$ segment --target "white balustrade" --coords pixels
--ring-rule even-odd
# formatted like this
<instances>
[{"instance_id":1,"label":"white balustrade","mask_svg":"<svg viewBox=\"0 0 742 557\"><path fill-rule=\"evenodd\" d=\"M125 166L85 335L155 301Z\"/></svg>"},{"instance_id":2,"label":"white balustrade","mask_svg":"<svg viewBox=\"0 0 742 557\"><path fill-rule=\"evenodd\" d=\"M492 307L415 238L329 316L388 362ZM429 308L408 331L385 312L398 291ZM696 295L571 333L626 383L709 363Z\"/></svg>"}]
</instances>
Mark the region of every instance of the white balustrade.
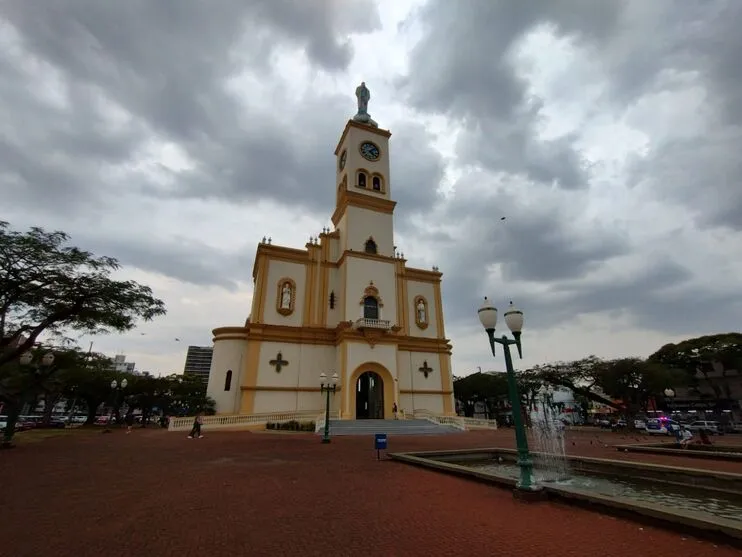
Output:
<instances>
[{"instance_id":1,"label":"white balustrade","mask_svg":"<svg viewBox=\"0 0 742 557\"><path fill-rule=\"evenodd\" d=\"M268 423L278 423L292 421L306 422L315 421L315 431L319 432L324 428L325 420L325 411L314 410L314 411L268 413L261 414L243 415L216 415L203 417L203 427L211 430L228 429L264 425ZM435 424L451 426L461 430L474 429L497 429L497 424L495 420L490 420L457 416L443 416L424 409L418 409L413 412L399 411L398 416L402 420L423 419ZM186 431L192 428L195 417L174 417L170 418L168 431ZM340 419L340 413L336 410L330 412L330 419Z\"/></svg>"},{"instance_id":2,"label":"white balustrade","mask_svg":"<svg viewBox=\"0 0 742 557\"><path fill-rule=\"evenodd\" d=\"M367 328L372 329L378 329L387 330L391 329L391 322L387 320L364 318L358 318L354 324L354 328L359 329Z\"/></svg>"},{"instance_id":3,"label":"white balustrade","mask_svg":"<svg viewBox=\"0 0 742 557\"><path fill-rule=\"evenodd\" d=\"M202 427L210 429L225 429L263 425L270 422L275 423L285 422L294 420L299 421L314 421L319 413L319 410L312 411L267 413L262 414L242 415L223 415L203 416L203 420ZM168 431L180 431L189 430L193 425L195 417L170 417Z\"/></svg>"}]
</instances>

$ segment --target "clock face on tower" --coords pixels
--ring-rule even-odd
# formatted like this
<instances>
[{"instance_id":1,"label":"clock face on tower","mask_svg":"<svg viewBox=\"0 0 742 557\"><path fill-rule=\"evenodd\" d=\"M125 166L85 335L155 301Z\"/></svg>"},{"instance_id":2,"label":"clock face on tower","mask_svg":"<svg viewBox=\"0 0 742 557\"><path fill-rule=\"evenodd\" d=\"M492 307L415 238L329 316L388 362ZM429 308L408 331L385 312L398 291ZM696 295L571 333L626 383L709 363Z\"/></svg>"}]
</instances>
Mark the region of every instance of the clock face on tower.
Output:
<instances>
[{"instance_id":1,"label":"clock face on tower","mask_svg":"<svg viewBox=\"0 0 742 557\"><path fill-rule=\"evenodd\" d=\"M344 150L341 155L340 157L339 164L339 168L341 172L344 168L346 163L347 157L347 150Z\"/></svg>"},{"instance_id":2,"label":"clock face on tower","mask_svg":"<svg viewBox=\"0 0 742 557\"><path fill-rule=\"evenodd\" d=\"M377 161L380 157L380 150L378 146L371 142L367 141L361 143L359 148L360 152L364 158L370 161Z\"/></svg>"}]
</instances>

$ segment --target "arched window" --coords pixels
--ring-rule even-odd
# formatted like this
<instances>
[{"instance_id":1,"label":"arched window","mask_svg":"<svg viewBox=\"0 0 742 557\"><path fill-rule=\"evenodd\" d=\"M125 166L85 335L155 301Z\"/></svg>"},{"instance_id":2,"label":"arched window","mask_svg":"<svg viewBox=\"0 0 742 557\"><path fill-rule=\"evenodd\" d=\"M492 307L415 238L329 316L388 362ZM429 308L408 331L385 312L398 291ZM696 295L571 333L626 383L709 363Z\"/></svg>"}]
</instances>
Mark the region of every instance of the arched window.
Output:
<instances>
[{"instance_id":1,"label":"arched window","mask_svg":"<svg viewBox=\"0 0 742 557\"><path fill-rule=\"evenodd\" d=\"M381 177L376 175L375 174L372 178L372 190L381 192L382 190L382 184Z\"/></svg>"},{"instance_id":2,"label":"arched window","mask_svg":"<svg viewBox=\"0 0 742 557\"><path fill-rule=\"evenodd\" d=\"M358 187L362 188L366 188L367 184L367 177L365 173L363 172L359 172L358 174L357 183Z\"/></svg>"},{"instance_id":3,"label":"arched window","mask_svg":"<svg viewBox=\"0 0 742 557\"><path fill-rule=\"evenodd\" d=\"M228 370L225 377L224 391L230 391L231 389L232 374L233 374L232 370Z\"/></svg>"},{"instance_id":4,"label":"arched window","mask_svg":"<svg viewBox=\"0 0 742 557\"><path fill-rule=\"evenodd\" d=\"M365 253L373 254L377 254L377 246L373 238L369 238L365 243L365 247L364 249Z\"/></svg>"},{"instance_id":5,"label":"arched window","mask_svg":"<svg viewBox=\"0 0 742 557\"><path fill-rule=\"evenodd\" d=\"M364 299L364 318L369 319L379 319L379 306L378 301L375 297L371 296L366 296Z\"/></svg>"}]
</instances>

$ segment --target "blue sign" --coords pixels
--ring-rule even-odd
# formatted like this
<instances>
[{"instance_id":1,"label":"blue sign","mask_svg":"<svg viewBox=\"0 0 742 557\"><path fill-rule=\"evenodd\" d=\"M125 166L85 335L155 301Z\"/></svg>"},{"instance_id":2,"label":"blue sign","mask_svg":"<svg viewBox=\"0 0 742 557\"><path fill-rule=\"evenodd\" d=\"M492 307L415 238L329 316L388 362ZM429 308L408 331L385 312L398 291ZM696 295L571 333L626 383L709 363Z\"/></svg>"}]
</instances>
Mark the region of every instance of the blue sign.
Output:
<instances>
[{"instance_id":1,"label":"blue sign","mask_svg":"<svg viewBox=\"0 0 742 557\"><path fill-rule=\"evenodd\" d=\"M380 450L387 450L387 434L375 434L375 450L379 451Z\"/></svg>"}]
</instances>

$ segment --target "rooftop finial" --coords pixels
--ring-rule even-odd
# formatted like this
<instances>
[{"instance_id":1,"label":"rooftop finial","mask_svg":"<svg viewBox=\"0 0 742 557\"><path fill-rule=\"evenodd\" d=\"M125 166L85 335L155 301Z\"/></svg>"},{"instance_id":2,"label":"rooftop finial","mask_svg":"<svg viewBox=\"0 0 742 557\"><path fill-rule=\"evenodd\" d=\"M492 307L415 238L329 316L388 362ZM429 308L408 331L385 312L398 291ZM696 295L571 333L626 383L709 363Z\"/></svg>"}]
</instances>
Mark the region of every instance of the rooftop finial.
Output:
<instances>
[{"instance_id":1,"label":"rooftop finial","mask_svg":"<svg viewBox=\"0 0 742 557\"><path fill-rule=\"evenodd\" d=\"M377 123L372 119L368 113L368 103L371 97L370 90L366 87L365 80L356 88L355 93L357 99L358 111L352 120L374 127L378 127Z\"/></svg>"}]
</instances>

